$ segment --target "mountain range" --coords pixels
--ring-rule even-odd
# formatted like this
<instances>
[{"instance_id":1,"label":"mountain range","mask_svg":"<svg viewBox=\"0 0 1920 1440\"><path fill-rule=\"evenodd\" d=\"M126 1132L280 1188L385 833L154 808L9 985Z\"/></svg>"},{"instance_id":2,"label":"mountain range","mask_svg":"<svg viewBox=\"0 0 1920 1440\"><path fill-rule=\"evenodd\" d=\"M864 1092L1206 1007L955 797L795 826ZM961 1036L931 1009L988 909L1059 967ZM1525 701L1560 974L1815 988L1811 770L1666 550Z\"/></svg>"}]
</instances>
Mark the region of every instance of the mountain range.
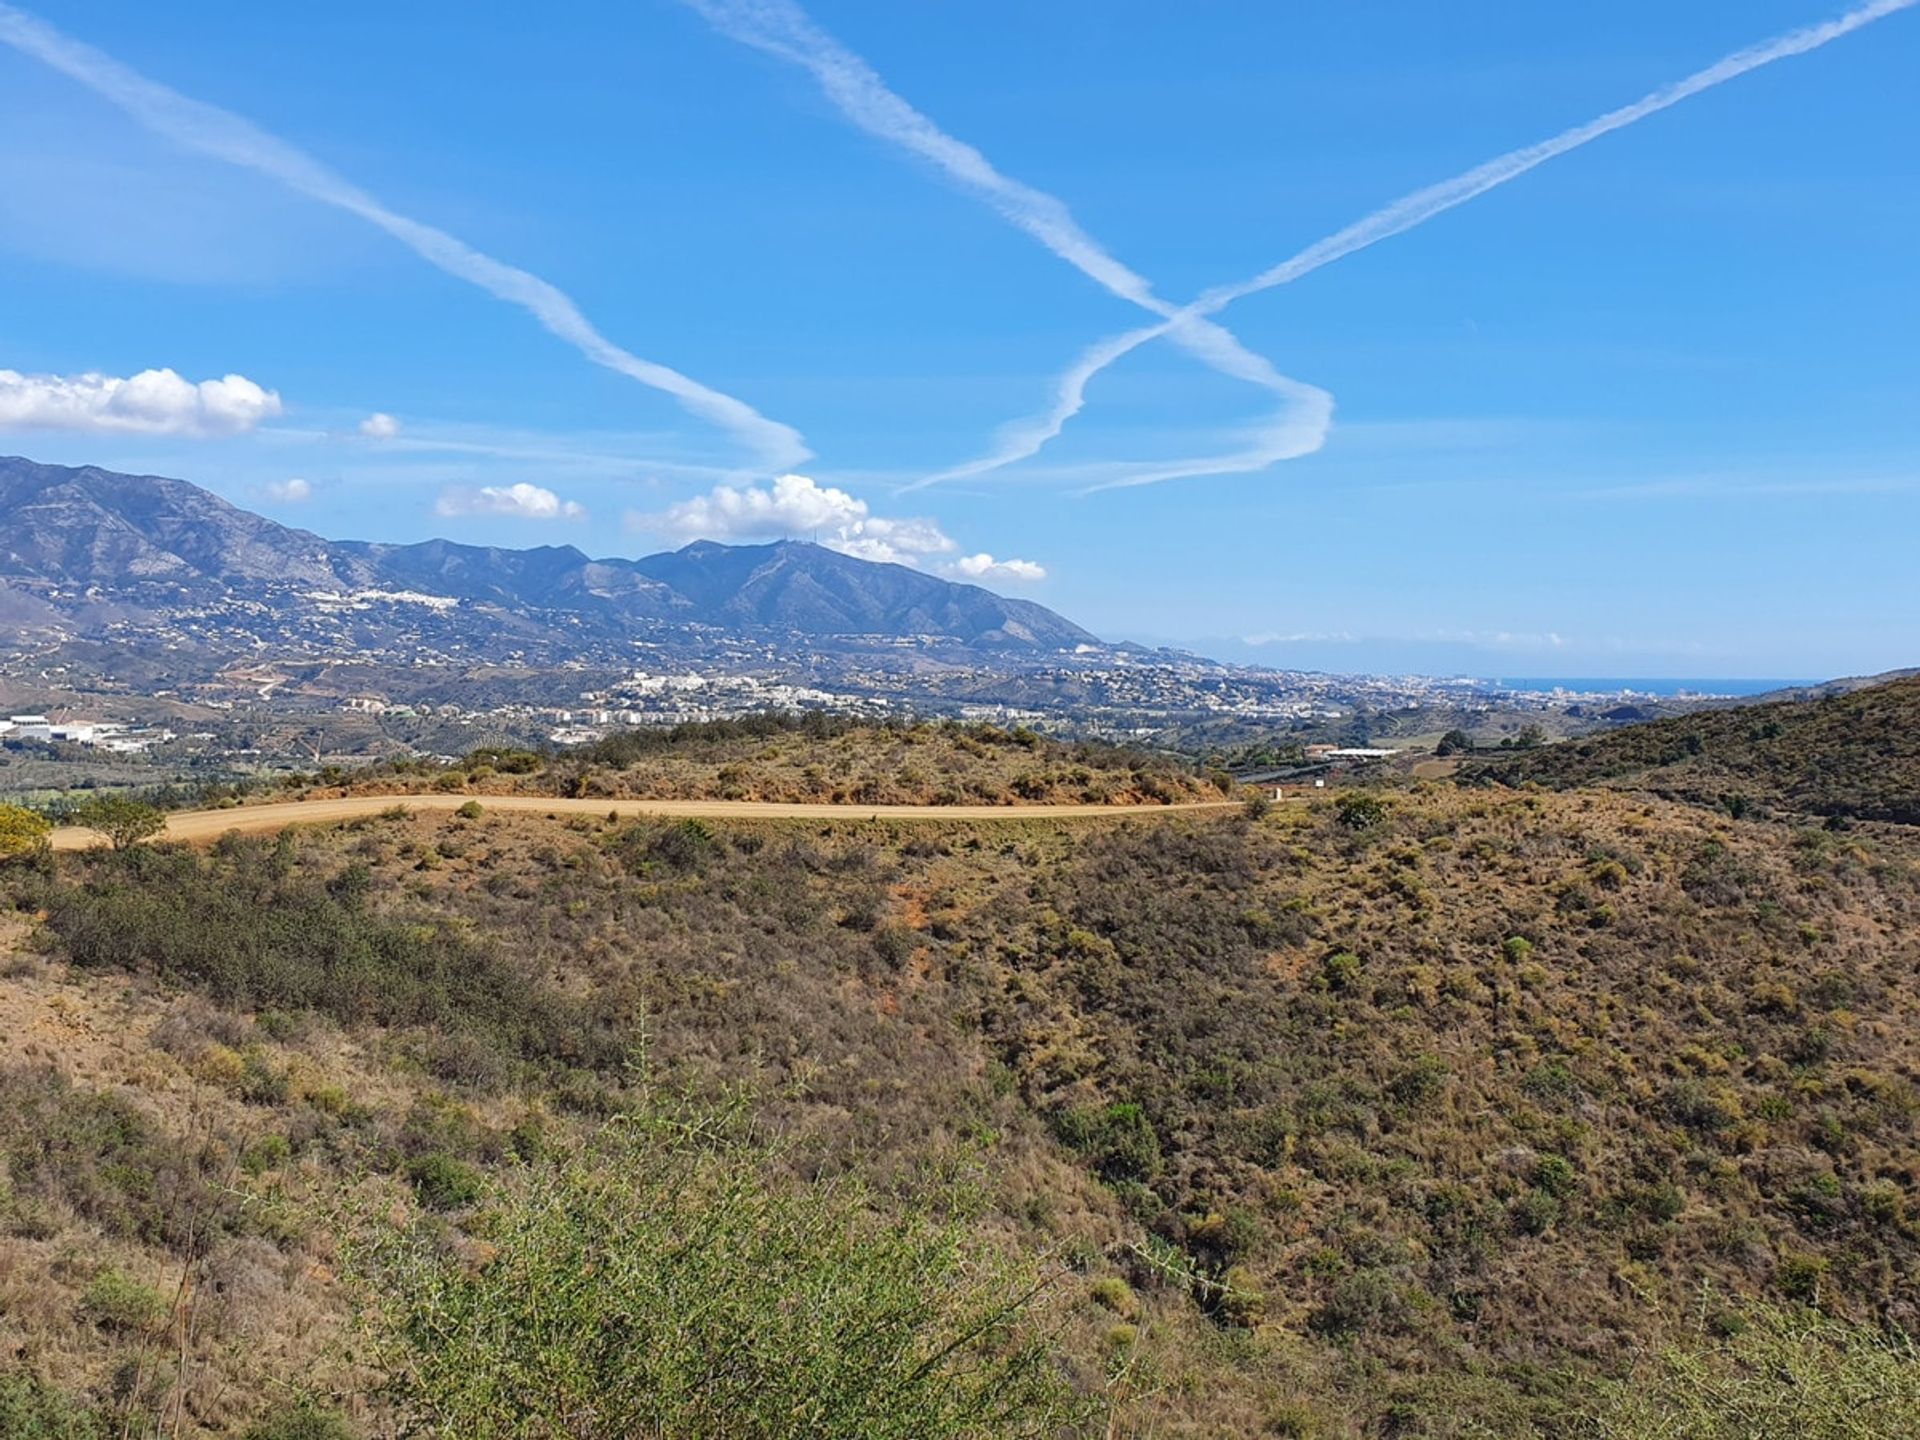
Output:
<instances>
[{"instance_id":1,"label":"mountain range","mask_svg":"<svg viewBox=\"0 0 1920 1440\"><path fill-rule=\"evenodd\" d=\"M1093 635L1043 606L893 564L874 563L801 541L735 547L706 541L640 559L592 558L570 545L509 549L434 540L411 544L329 540L246 511L187 481L0 457L0 628L73 639L178 631L199 644L311 642L318 636L361 647L403 643L408 635L444 654L554 659L625 644L639 636L705 628L796 643L858 648L914 641L993 652L1049 653L1099 643Z\"/></svg>"}]
</instances>

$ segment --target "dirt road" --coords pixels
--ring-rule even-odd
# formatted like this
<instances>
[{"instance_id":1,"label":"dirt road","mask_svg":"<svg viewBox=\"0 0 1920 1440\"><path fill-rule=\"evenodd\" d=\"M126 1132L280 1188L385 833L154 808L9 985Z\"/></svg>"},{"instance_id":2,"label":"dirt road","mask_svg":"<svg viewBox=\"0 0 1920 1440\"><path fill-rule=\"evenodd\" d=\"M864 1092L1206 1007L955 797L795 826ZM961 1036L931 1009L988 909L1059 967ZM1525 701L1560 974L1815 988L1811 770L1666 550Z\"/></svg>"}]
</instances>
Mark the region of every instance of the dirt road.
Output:
<instances>
[{"instance_id":1,"label":"dirt road","mask_svg":"<svg viewBox=\"0 0 1920 1440\"><path fill-rule=\"evenodd\" d=\"M170 813L162 839L177 841L207 841L229 832L272 832L293 824L321 824L374 815L401 805L411 811L451 811L476 798L488 812L527 812L546 815L641 816L729 819L906 820L1001 820L1157 816L1230 808L1237 802L1217 801L1141 806L1085 805L879 805L693 800L570 799L534 796L476 796L436 793L412 795L373 795ZM106 843L97 833L78 827L61 827L52 833L55 850L84 850Z\"/></svg>"}]
</instances>

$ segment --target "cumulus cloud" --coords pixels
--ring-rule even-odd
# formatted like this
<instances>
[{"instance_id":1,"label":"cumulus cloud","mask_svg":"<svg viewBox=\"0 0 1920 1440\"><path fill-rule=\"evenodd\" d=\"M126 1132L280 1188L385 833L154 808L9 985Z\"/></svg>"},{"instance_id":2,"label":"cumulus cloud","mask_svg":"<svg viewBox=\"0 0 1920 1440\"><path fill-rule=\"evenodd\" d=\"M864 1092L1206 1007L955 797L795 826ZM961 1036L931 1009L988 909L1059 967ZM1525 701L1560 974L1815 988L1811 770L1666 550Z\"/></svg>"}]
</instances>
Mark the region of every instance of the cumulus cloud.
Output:
<instances>
[{"instance_id":1,"label":"cumulus cloud","mask_svg":"<svg viewBox=\"0 0 1920 1440\"><path fill-rule=\"evenodd\" d=\"M821 485L810 477L787 473L764 487L723 485L670 507L664 514L632 517L635 526L682 540L709 539L730 542L803 537L856 557L879 562L912 564L929 555L949 553L958 547L932 519L872 516L868 503L837 487Z\"/></svg>"},{"instance_id":2,"label":"cumulus cloud","mask_svg":"<svg viewBox=\"0 0 1920 1440\"><path fill-rule=\"evenodd\" d=\"M31 375L0 368L0 429L37 429L209 437L244 433L283 411L280 396L242 375L229 374L220 379L191 383L169 368L146 370L125 378L90 372L75 376Z\"/></svg>"},{"instance_id":3,"label":"cumulus cloud","mask_svg":"<svg viewBox=\"0 0 1920 1440\"><path fill-rule=\"evenodd\" d=\"M941 531L936 522L923 518L891 519L883 517L866 517L836 535L824 538L822 543L858 558L885 563L915 564L923 556L949 552L956 548L955 542Z\"/></svg>"},{"instance_id":4,"label":"cumulus cloud","mask_svg":"<svg viewBox=\"0 0 1920 1440\"><path fill-rule=\"evenodd\" d=\"M509 486L501 487L489 486L476 488L454 487L443 491L436 503L436 513L444 517L479 515L496 515L538 520L579 519L587 513L576 501L564 500L552 491L525 481Z\"/></svg>"},{"instance_id":5,"label":"cumulus cloud","mask_svg":"<svg viewBox=\"0 0 1920 1440\"><path fill-rule=\"evenodd\" d=\"M949 573L969 579L1009 582L1034 583L1044 580L1047 575L1046 569L1036 562L1014 558L998 560L990 554L983 552L956 560L948 567Z\"/></svg>"},{"instance_id":6,"label":"cumulus cloud","mask_svg":"<svg viewBox=\"0 0 1920 1440\"><path fill-rule=\"evenodd\" d=\"M787 474L776 478L769 487L735 487L724 485L670 507L656 528L689 539L771 539L840 529L866 519L868 505L842 489L821 485L805 475Z\"/></svg>"},{"instance_id":7,"label":"cumulus cloud","mask_svg":"<svg viewBox=\"0 0 1920 1440\"><path fill-rule=\"evenodd\" d=\"M392 415L382 412L378 412L371 415L359 424L359 433L364 437L376 440L384 440L393 438L401 432L401 423Z\"/></svg>"},{"instance_id":8,"label":"cumulus cloud","mask_svg":"<svg viewBox=\"0 0 1920 1440\"><path fill-rule=\"evenodd\" d=\"M262 487L262 492L268 500L282 504L300 504L312 497L312 486L305 478L294 477L283 481L271 482Z\"/></svg>"}]
</instances>

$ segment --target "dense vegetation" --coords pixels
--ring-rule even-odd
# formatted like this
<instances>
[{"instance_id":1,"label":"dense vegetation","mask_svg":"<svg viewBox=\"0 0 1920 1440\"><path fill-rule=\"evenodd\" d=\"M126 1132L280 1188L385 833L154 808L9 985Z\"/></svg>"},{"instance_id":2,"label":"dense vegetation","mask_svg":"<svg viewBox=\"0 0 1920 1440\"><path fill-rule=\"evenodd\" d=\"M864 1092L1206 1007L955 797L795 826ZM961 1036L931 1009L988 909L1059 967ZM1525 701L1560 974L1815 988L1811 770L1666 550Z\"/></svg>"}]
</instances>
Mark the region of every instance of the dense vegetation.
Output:
<instances>
[{"instance_id":1,"label":"dense vegetation","mask_svg":"<svg viewBox=\"0 0 1920 1440\"><path fill-rule=\"evenodd\" d=\"M1700 1436L1863 1433L1818 1426L1869 1387L1898 1419L1915 1407L1913 1355L1886 1334L1919 1331L1920 842L1896 827L1833 833L1622 794L1420 786L1218 815L983 824L559 822L501 813L391 814L277 839L22 859L0 873L20 917L0 995L6 1182L0 1201L0 1417L34 1414L41 1433L247 1434L256 1425L471 1434L510 1397L530 1434L719 1434L874 1433L877 1395L913 1395L885 1413L949 1417L903 1434ZM538 1407L571 1394L605 1406L573 1427ZM686 1120L745 1108L746 1142ZM707 1373L719 1334L741 1336L741 1367ZM1736 1403L1776 1428L1713 1429ZM783 733L698 743L786 745Z\"/></svg>"},{"instance_id":2,"label":"dense vegetation","mask_svg":"<svg viewBox=\"0 0 1920 1440\"><path fill-rule=\"evenodd\" d=\"M768 1178L765 1149L743 1141L725 1115L644 1107L577 1146L558 1146L476 1198L487 1211L485 1264L446 1243L445 1227L428 1215L382 1242L368 1269L375 1334L400 1407L438 1434L464 1437L568 1436L570 1440L754 1440L823 1435L892 1440L1059 1435L1090 1409L1070 1388L1033 1310L1044 1284L1029 1267L1004 1263L973 1236L962 1213L932 1211L923 1200L880 1209L857 1183Z\"/></svg>"},{"instance_id":3,"label":"dense vegetation","mask_svg":"<svg viewBox=\"0 0 1920 1440\"><path fill-rule=\"evenodd\" d=\"M1499 759L1476 767L1477 775L1511 784L1533 781L1561 788L1605 784L1726 808L1736 814L1772 812L1920 825L1920 676L1807 701L1707 710Z\"/></svg>"}]
</instances>

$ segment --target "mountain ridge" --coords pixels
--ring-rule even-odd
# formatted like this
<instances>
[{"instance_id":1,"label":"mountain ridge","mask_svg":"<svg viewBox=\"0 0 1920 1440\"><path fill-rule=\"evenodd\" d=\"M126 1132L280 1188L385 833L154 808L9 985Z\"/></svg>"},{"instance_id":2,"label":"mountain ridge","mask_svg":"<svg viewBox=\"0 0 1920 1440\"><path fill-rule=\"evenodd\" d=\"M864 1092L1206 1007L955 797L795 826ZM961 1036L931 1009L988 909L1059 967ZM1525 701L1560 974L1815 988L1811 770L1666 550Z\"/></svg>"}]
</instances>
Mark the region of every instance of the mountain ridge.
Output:
<instances>
[{"instance_id":1,"label":"mountain ridge","mask_svg":"<svg viewBox=\"0 0 1920 1440\"><path fill-rule=\"evenodd\" d=\"M1095 636L1036 602L1001 596L980 587L791 540L741 547L705 541L638 559L590 556L570 544L513 549L437 539L405 543L329 539L255 514L188 481L0 457L0 611L46 627L49 610L67 625L84 628L162 618L189 603L270 603L297 619L303 607L404 593L449 599L476 609L544 619L556 631L616 640L640 627L661 624L785 632L828 641L837 638L934 639L985 650L1063 650L1098 642Z\"/></svg>"}]
</instances>

